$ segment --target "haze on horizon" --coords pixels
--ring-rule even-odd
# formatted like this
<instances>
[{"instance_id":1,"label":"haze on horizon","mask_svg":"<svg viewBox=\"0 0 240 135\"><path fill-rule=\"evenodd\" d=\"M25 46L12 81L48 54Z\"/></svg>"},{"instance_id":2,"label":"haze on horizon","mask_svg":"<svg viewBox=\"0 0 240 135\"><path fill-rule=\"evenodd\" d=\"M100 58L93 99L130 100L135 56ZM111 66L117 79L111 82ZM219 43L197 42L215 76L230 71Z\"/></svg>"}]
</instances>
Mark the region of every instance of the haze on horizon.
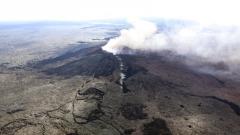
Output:
<instances>
[{"instance_id":1,"label":"haze on horizon","mask_svg":"<svg viewBox=\"0 0 240 135\"><path fill-rule=\"evenodd\" d=\"M128 0L66 0L7 0L9 1L0 0L0 22L23 21L89 21L95 23L95 20L122 19L127 19L130 23L130 28L122 27L118 26L119 37L112 38L107 44L105 50L113 50L109 52L119 52L122 48L127 47L134 50L155 51L170 50L184 56L189 56L192 60L192 56L198 56L192 61L204 61L216 63L223 62L229 66L230 71L238 71L240 62L240 48L239 44L240 26L240 20L237 15L240 11L237 0L170 0L166 1L160 0L143 0L139 1L135 0L128 1ZM91 32L82 30L80 25L74 27L71 24L66 27L60 26L51 26L44 30L42 26L36 24L36 27L40 32L33 41L28 33L35 30L34 28L30 29L25 28L12 30L10 28L2 34L8 33L10 37L14 37L14 42L2 36L2 47L6 49L9 43L13 44L18 41L16 46L22 48L18 44L32 41L36 42L30 46L39 47L43 47L43 50L50 50L46 49L53 44L58 47L62 47L69 44L85 39L86 36L89 42L93 35L100 35L102 40L107 33L107 28L90 30ZM168 29L160 28L159 24L165 22L152 21L151 19L169 19L180 20L175 22L170 20L166 22ZM60 39L67 39L65 43L63 44ZM188 23L190 20L197 23ZM35 50L29 47L28 50ZM12 36L18 33L18 36ZM16 53L16 47L13 49ZM145 21L151 22L141 23ZM180 24L182 26L176 26Z\"/></svg>"},{"instance_id":2,"label":"haze on horizon","mask_svg":"<svg viewBox=\"0 0 240 135\"><path fill-rule=\"evenodd\" d=\"M170 0L166 1L162 0L131 0L133 1L125 0L58 0L0 0L0 22L9 21L71 21L94 20L100 20L124 18L158 18L171 19L192 20L204 24L236 25L240 24L240 18L237 16L240 11L238 6L240 1L234 0Z\"/></svg>"}]
</instances>

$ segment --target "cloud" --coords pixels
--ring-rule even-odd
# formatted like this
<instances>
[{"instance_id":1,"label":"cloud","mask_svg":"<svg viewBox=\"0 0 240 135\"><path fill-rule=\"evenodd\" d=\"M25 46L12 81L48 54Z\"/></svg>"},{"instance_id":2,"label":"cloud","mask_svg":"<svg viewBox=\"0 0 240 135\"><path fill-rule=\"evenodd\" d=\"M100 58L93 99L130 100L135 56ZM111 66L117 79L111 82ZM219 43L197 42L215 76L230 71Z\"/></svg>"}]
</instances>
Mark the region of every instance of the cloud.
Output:
<instances>
[{"instance_id":1,"label":"cloud","mask_svg":"<svg viewBox=\"0 0 240 135\"><path fill-rule=\"evenodd\" d=\"M148 40L152 38L157 31L157 26L153 23L142 20L134 19L136 20L130 20L127 22L131 23L133 27L129 29L124 29L120 31L120 36L112 39L104 46L103 45L103 50L114 53L114 54L121 53L121 50L125 48L126 47L133 49L137 49L140 50L144 49L148 49L152 48L149 46L145 46L144 43Z\"/></svg>"},{"instance_id":2,"label":"cloud","mask_svg":"<svg viewBox=\"0 0 240 135\"><path fill-rule=\"evenodd\" d=\"M197 61L201 59L201 61L216 63L223 62L235 69L240 62L240 31L239 27L235 26L219 26L215 25L203 26L197 24L193 24L183 25L180 27L175 27L174 24L167 29L162 28L161 32L157 29L157 25L151 22L140 20L129 21L132 25L132 28L121 30L120 36L110 40L104 47L103 45L103 50L111 52L115 54L121 53L125 53L123 48L129 48L133 50L147 51L154 52L159 52L165 50L169 50L180 55L199 59L194 59Z\"/></svg>"}]
</instances>

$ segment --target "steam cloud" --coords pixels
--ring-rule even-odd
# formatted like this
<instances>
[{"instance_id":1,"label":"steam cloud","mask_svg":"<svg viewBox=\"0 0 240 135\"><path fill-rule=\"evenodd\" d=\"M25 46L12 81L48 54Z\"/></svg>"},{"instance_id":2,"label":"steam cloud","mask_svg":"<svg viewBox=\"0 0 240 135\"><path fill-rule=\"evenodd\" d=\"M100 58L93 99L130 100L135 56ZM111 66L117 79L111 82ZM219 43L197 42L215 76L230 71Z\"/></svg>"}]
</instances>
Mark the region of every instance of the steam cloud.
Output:
<instances>
[{"instance_id":1,"label":"steam cloud","mask_svg":"<svg viewBox=\"0 0 240 135\"><path fill-rule=\"evenodd\" d=\"M207 61L216 63L219 62L223 62L229 65L238 65L240 62L240 32L239 27L235 26L216 26L218 25L210 26L203 26L195 24L184 25L180 27L176 27L172 26L170 29L159 31L155 24L147 21L141 20L130 21L133 27L129 29L125 29L120 31L120 36L110 40L102 49L115 54L119 54L124 53L124 48L127 48L135 50L147 51L156 52L165 50L169 50L175 52L180 55L198 57Z\"/></svg>"},{"instance_id":2,"label":"steam cloud","mask_svg":"<svg viewBox=\"0 0 240 135\"><path fill-rule=\"evenodd\" d=\"M131 49L144 50L148 50L152 48L154 46L150 46L145 43L151 42L152 39L157 31L157 29L156 25L150 22L145 21L141 20L131 20L129 21L133 26L134 27L127 30L125 29L121 30L120 35L119 37L112 39L104 46L103 47L102 49L105 50L114 54L123 53L125 53L121 51L126 47L130 48Z\"/></svg>"}]
</instances>

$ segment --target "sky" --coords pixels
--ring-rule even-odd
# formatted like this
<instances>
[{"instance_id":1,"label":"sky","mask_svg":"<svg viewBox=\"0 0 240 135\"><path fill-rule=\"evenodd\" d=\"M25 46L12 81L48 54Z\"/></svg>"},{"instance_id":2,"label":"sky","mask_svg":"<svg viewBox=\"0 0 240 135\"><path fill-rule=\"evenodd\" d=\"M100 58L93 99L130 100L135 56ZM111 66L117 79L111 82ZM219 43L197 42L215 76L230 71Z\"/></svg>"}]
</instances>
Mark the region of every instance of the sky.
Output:
<instances>
[{"instance_id":1,"label":"sky","mask_svg":"<svg viewBox=\"0 0 240 135\"><path fill-rule=\"evenodd\" d=\"M172 19L180 19L193 20L202 23L220 24L235 25L240 24L240 18L239 16L240 10L239 6L240 4L239 0L0 0L0 21L40 21L49 20L47 21L55 20L70 21L93 20L115 19L120 18L141 18L148 17Z\"/></svg>"}]
</instances>

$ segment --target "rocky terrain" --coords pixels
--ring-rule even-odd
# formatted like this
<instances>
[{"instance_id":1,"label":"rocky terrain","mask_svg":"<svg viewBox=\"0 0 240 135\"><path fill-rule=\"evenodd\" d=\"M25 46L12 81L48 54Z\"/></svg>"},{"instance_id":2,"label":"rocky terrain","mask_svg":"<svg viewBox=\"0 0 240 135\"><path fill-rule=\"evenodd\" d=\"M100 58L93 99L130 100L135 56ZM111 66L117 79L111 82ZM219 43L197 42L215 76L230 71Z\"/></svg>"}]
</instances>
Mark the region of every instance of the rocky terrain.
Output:
<instances>
[{"instance_id":1,"label":"rocky terrain","mask_svg":"<svg viewBox=\"0 0 240 135\"><path fill-rule=\"evenodd\" d=\"M223 77L206 74L192 70L187 66L180 62L175 60L169 60L163 56L154 54L114 55L110 53L103 51L100 46L89 47L67 52L56 57L30 63L25 66L12 68L1 65L0 78L0 134L3 135L204 135L239 135L240 131L240 83ZM126 76L121 82L121 72ZM125 67L121 70L121 62Z\"/></svg>"}]
</instances>

